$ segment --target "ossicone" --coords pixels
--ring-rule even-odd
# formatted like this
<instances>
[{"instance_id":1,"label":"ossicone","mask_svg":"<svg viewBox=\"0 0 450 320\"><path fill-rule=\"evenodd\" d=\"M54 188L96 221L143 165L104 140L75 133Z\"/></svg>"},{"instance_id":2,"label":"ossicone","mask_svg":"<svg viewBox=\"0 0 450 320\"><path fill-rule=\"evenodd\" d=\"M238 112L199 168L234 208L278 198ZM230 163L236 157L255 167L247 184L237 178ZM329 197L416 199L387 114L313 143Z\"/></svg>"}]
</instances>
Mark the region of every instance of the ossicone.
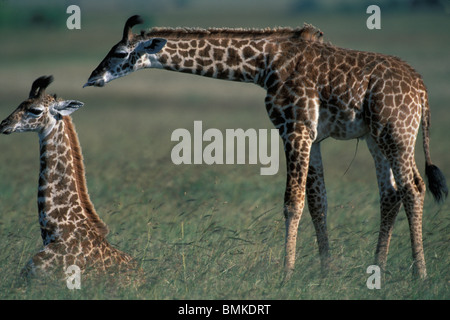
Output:
<instances>
[{"instance_id":1,"label":"ossicone","mask_svg":"<svg viewBox=\"0 0 450 320\"><path fill-rule=\"evenodd\" d=\"M30 99L40 97L44 94L46 88L52 83L54 79L52 75L48 76L42 76L35 80L32 85L29 96Z\"/></svg>"},{"instance_id":2,"label":"ossicone","mask_svg":"<svg viewBox=\"0 0 450 320\"><path fill-rule=\"evenodd\" d=\"M124 27L123 36L122 40L125 42L127 42L131 39L132 35L132 27L138 24L142 24L144 22L142 18L138 15L134 15L127 20Z\"/></svg>"}]
</instances>

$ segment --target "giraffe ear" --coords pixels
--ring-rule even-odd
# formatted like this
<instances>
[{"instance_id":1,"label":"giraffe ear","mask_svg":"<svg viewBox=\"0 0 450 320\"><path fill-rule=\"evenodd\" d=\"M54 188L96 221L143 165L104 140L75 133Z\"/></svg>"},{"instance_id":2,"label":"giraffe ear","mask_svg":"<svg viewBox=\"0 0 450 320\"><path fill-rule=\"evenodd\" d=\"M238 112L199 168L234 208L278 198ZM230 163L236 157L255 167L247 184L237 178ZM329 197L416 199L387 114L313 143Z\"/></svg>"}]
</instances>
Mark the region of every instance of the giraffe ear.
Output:
<instances>
[{"instance_id":1,"label":"giraffe ear","mask_svg":"<svg viewBox=\"0 0 450 320\"><path fill-rule=\"evenodd\" d=\"M61 115L62 116L70 115L72 113L77 110L84 105L84 103L79 101L73 100L66 100L62 101L59 101L55 103L52 107L52 113Z\"/></svg>"},{"instance_id":2,"label":"giraffe ear","mask_svg":"<svg viewBox=\"0 0 450 320\"><path fill-rule=\"evenodd\" d=\"M164 47L167 42L167 40L162 38L151 38L151 39L140 42L139 49L143 50L145 53L149 54L153 54L159 52Z\"/></svg>"}]
</instances>

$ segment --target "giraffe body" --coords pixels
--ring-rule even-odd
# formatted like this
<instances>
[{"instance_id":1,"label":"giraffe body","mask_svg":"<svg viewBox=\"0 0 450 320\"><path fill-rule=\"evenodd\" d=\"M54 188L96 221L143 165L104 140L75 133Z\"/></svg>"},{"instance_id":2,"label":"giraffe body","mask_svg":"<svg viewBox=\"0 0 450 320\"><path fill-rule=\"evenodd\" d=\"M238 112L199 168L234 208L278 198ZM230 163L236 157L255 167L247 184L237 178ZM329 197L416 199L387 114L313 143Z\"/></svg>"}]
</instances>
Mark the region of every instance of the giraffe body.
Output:
<instances>
[{"instance_id":1,"label":"giraffe body","mask_svg":"<svg viewBox=\"0 0 450 320\"><path fill-rule=\"evenodd\" d=\"M7 118L0 125L0 133L9 134L13 132L22 132L33 131L38 133L40 144L40 170L39 177L38 200L39 221L44 248L34 255L22 271L23 276L54 274L63 274L70 265L77 265L83 272L88 269L102 272L113 270L122 271L136 268L135 262L129 255L111 246L106 239L108 228L97 214L87 192L81 149L75 129L69 114L81 107L83 103L71 100L67 101L58 99L54 96L45 94L45 88L52 82L52 77L41 77L34 82L29 99L24 102Z\"/></svg>"},{"instance_id":2,"label":"giraffe body","mask_svg":"<svg viewBox=\"0 0 450 320\"><path fill-rule=\"evenodd\" d=\"M365 139L375 162L381 203L381 222L375 262L384 269L395 217L403 203L409 221L415 274L421 277L427 276L422 243L422 215L425 186L414 161L414 148L418 129L422 124L427 176L431 192L438 201L448 194L444 175L432 164L429 149L429 127L430 113L426 89L420 75L406 63L395 57L374 53L339 48L322 41L322 32L309 25L301 29L288 28L257 30L231 29L186 29L154 28L137 36L130 31L133 26L142 22L138 16L132 16L125 25L122 40L114 46L102 62L92 73L85 86L104 86L107 82L143 68L157 68L227 80L254 83L266 90L265 104L269 117L279 132L284 144L287 166L287 179L284 202L284 214L286 219L285 266L288 276L294 267L297 232L306 197L316 232L323 270L327 270L329 265L329 248L326 222L327 204L320 146L320 142L329 137L340 139Z\"/></svg>"}]
</instances>

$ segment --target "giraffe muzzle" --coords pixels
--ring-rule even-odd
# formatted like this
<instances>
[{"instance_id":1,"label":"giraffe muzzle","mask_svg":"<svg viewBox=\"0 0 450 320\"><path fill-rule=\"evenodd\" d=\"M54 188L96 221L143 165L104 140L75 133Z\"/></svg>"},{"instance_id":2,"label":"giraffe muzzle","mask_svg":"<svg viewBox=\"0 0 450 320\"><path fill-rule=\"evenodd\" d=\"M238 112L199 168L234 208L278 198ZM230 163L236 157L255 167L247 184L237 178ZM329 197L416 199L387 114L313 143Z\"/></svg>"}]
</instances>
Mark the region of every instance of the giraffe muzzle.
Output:
<instances>
[{"instance_id":1,"label":"giraffe muzzle","mask_svg":"<svg viewBox=\"0 0 450 320\"><path fill-rule=\"evenodd\" d=\"M96 78L98 79L89 79L87 83L83 85L83 89L85 87L92 86L99 87L103 87L105 85L105 81L101 78Z\"/></svg>"},{"instance_id":2,"label":"giraffe muzzle","mask_svg":"<svg viewBox=\"0 0 450 320\"><path fill-rule=\"evenodd\" d=\"M4 134L7 135L11 134L13 132L13 128L9 127L8 128L9 122L3 121L0 125L0 134Z\"/></svg>"}]
</instances>

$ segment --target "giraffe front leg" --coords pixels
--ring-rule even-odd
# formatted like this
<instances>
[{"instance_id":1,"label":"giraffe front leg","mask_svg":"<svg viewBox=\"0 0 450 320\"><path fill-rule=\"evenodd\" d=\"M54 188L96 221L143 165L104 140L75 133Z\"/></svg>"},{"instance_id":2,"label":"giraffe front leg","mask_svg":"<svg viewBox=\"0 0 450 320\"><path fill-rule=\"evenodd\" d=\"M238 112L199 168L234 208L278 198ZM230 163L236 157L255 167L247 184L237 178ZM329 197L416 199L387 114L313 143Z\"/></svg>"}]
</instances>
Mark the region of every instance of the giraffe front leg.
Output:
<instances>
[{"instance_id":1,"label":"giraffe front leg","mask_svg":"<svg viewBox=\"0 0 450 320\"><path fill-rule=\"evenodd\" d=\"M321 158L320 144L318 143L312 145L311 150L308 173L306 187L306 192L309 211L314 225L317 238L321 263L322 274L326 275L328 272L330 264L330 260L328 236L326 219L327 217L327 198L323 171L322 156Z\"/></svg>"},{"instance_id":2,"label":"giraffe front leg","mask_svg":"<svg viewBox=\"0 0 450 320\"><path fill-rule=\"evenodd\" d=\"M296 243L299 223L302 215L305 201L305 192L307 175L309 163L309 157L311 145L311 139L304 129L303 132L297 132L283 136L285 148L287 167L287 178L284 205L284 212L286 229L285 250L285 279L288 280L292 274L294 268L296 252Z\"/></svg>"},{"instance_id":3,"label":"giraffe front leg","mask_svg":"<svg viewBox=\"0 0 450 320\"><path fill-rule=\"evenodd\" d=\"M296 253L296 243L298 231L298 227L301 217L303 209L304 203L304 195L302 198L301 194L302 192L300 188L294 187L287 187L285 198L289 198L289 200L285 201L284 210L286 232L285 245L285 261L284 263L285 267L286 279L290 278L294 269Z\"/></svg>"}]
</instances>

